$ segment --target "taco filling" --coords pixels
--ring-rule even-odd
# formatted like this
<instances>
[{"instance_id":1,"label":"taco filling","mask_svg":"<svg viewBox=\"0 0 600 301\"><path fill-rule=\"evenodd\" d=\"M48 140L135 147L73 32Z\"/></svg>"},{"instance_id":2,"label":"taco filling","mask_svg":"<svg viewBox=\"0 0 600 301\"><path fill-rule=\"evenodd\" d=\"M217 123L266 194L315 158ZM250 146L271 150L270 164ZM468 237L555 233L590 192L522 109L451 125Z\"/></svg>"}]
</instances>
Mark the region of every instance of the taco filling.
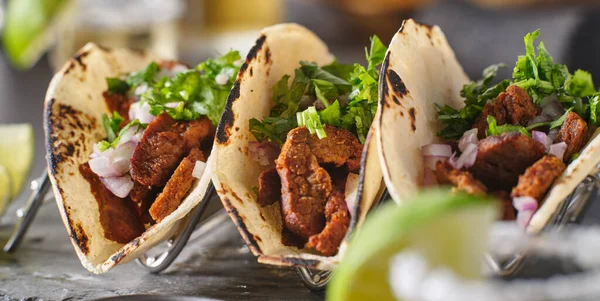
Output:
<instances>
[{"instance_id":1,"label":"taco filling","mask_svg":"<svg viewBox=\"0 0 600 301\"><path fill-rule=\"evenodd\" d=\"M504 202L504 219L516 219L520 225L526 226L555 181L585 146L599 122L597 118L600 96L596 91L590 74L581 70L570 73L565 65L555 64L541 41L535 50L534 43L540 32L536 31L525 35L526 54L519 57L513 71L511 79L505 79L496 84L490 85L502 63L485 68L482 80L465 84L460 94L464 99L464 108L437 105L438 119L445 127L437 134L446 140L447 144L429 144L422 147L424 159L423 185L450 185L459 190L472 194L488 194L495 195Z\"/></svg>"},{"instance_id":2,"label":"taco filling","mask_svg":"<svg viewBox=\"0 0 600 301\"><path fill-rule=\"evenodd\" d=\"M269 115L260 120L253 118L249 121L250 131L256 140L249 144L250 155L253 160L259 162L262 168L255 191L259 206L267 206L277 203L281 205L282 229L282 243L287 246L306 247L326 256L334 256L348 229L351 220L347 200L352 198L348 194L357 183L363 145L377 109L378 85L378 67L382 62L387 49L376 36L371 39L371 50L367 54L368 68L358 64L350 65L334 63L322 67L312 62L301 61L290 83L290 75L284 75L273 88L273 103Z\"/></svg>"},{"instance_id":3,"label":"taco filling","mask_svg":"<svg viewBox=\"0 0 600 301\"><path fill-rule=\"evenodd\" d=\"M195 179L201 177L211 148L215 130L236 75L242 62L238 52L232 51L217 59L209 59L192 69L176 61L151 62L145 69L115 78L106 78L108 89L102 94L111 115L103 115L102 121L106 134L106 138L95 144L89 161L79 166L80 172L89 184L100 209L100 221L106 238L121 243L126 243L137 237L153 224L160 222L177 209L192 187Z\"/></svg>"}]
</instances>

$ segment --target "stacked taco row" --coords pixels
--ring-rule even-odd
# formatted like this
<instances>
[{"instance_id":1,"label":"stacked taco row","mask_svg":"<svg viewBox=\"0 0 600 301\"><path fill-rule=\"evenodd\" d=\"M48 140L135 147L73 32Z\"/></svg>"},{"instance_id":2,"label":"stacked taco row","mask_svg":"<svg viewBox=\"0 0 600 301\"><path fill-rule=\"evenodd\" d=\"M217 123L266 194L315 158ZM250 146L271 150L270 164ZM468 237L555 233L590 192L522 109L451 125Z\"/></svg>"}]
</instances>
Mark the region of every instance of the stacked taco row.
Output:
<instances>
[{"instance_id":1,"label":"stacked taco row","mask_svg":"<svg viewBox=\"0 0 600 301\"><path fill-rule=\"evenodd\" d=\"M60 212L82 264L92 272L101 273L138 256L175 233L186 216L203 199L211 180L226 210L260 263L332 269L343 255L350 234L361 224L386 187L397 203L428 185L447 185L468 193L493 195L503 202L505 218L518 220L524 225L540 225L548 215L586 172L574 167L594 159L591 134L596 125L596 93L590 75L580 70L571 75L563 65L555 64L541 43L536 53L533 44L538 32L526 36L527 52L517 63L512 79L491 84L500 64L484 70L484 79L470 83L439 28L406 21L388 48L374 35L367 48L365 63L345 64L337 61L324 43L313 32L297 24L282 24L265 28L244 60L235 50L192 67L179 62L157 58L148 53L86 45L52 80L46 98L46 128L49 171Z\"/></svg>"}]
</instances>

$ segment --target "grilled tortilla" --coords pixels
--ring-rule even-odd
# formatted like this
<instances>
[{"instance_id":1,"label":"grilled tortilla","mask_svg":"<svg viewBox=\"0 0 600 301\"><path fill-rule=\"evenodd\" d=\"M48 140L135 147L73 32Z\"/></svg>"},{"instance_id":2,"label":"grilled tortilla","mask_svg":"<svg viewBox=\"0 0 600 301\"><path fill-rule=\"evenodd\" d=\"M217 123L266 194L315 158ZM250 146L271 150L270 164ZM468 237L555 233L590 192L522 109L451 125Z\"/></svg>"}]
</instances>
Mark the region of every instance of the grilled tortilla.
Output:
<instances>
[{"instance_id":1,"label":"grilled tortilla","mask_svg":"<svg viewBox=\"0 0 600 301\"><path fill-rule=\"evenodd\" d=\"M156 59L152 54L126 49L106 49L93 44L87 44L55 75L50 84L45 99L45 126L47 157L50 177L59 211L80 261L85 268L94 273L104 273L118 264L127 262L138 257L159 243L169 238L178 231L185 217L203 198L210 180L209 166L200 180L195 180L189 193L177 209L159 222L146 229L140 236L125 244L108 239L101 224L99 203L95 198L89 183L79 170L80 165L88 162L94 144L103 139L106 135L101 122L102 115L109 112L102 93L107 90L106 78L140 70Z\"/></svg>"},{"instance_id":2,"label":"grilled tortilla","mask_svg":"<svg viewBox=\"0 0 600 301\"><path fill-rule=\"evenodd\" d=\"M465 105L460 94L461 89L469 80L439 27L419 24L410 19L405 21L391 42L381 72L379 118L375 122L376 135L379 157L382 167L384 179L390 194L397 203L402 203L419 190L419 180L424 169L421 146L444 141L436 134L442 129L442 123L438 121L435 104L448 105L457 109ZM530 221L526 231L533 233L540 232L556 213L565 199L594 168L600 161L600 139L597 131L582 150L578 158L572 161L557 179L543 200L539 200L541 205Z\"/></svg>"},{"instance_id":3,"label":"grilled tortilla","mask_svg":"<svg viewBox=\"0 0 600 301\"><path fill-rule=\"evenodd\" d=\"M334 58L324 43L313 33L304 27L294 24L281 24L264 29L248 55L238 75L216 133L211 164L213 182L224 205L253 254L258 255L258 261L262 263L285 266L300 266L317 269L332 269L343 255L347 242L348 234L342 243L337 254L329 257L318 255L310 250L287 246L282 243L282 218L279 202L262 208L252 187L257 187L261 168L258 162L251 160L248 144L255 140L249 129L249 120L253 118L260 119L267 115L274 104L272 97L273 86L286 74L294 74L294 70L300 66L299 61L315 62L319 67L333 62ZM348 233L362 224L367 213L377 199L382 189L382 176L376 152L377 147L372 130L366 140L362 154L359 181L356 193L356 203L354 207L349 208L352 218Z\"/></svg>"}]
</instances>

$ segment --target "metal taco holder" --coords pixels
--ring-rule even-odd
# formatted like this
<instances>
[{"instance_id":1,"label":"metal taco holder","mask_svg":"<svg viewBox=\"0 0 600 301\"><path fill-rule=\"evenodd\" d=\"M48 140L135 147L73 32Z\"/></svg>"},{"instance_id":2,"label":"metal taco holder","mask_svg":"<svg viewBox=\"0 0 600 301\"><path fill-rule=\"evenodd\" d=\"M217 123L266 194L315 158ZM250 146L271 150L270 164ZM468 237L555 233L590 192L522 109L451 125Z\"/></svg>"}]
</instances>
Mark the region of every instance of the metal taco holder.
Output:
<instances>
[{"instance_id":1,"label":"metal taco holder","mask_svg":"<svg viewBox=\"0 0 600 301\"><path fill-rule=\"evenodd\" d=\"M188 222L179 233L170 238L166 243L166 249L157 255L144 254L136 261L151 273L156 274L167 269L178 256L192 235L196 238L206 235L212 231L215 227L229 219L224 209L221 209L200 223L201 218L205 215L207 207L216 192L211 181L200 205L193 209L188 218ZM565 200L559 209L545 226L543 231L557 231L567 224L578 222L583 212L585 212L590 199L600 190L600 165L598 165L575 189ZM18 219L12 234L4 248L4 252L11 253L16 252L23 239L36 216L39 209L44 203L51 184L46 171L39 179L32 181L30 186L31 194L26 205L17 211ZM487 253L486 262L494 274L503 277L508 277L517 273L523 265L528 253L528 249L523 249L507 261L500 261ZM323 291L334 273L327 270L323 271L310 269L302 267L295 267L296 275L306 287L313 291ZM386 188L379 197L376 207L389 197Z\"/></svg>"}]
</instances>

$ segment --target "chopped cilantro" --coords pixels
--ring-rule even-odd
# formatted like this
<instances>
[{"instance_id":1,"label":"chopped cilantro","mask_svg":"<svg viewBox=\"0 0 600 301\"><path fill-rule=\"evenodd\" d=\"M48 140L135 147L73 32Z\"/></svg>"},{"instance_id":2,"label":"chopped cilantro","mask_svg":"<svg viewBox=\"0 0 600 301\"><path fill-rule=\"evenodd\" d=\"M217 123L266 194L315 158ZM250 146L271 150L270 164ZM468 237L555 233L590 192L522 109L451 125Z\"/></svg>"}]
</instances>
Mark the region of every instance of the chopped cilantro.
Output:
<instances>
[{"instance_id":1,"label":"chopped cilantro","mask_svg":"<svg viewBox=\"0 0 600 301\"><path fill-rule=\"evenodd\" d=\"M488 128L486 131L486 136L496 136L500 135L504 133L515 132L519 132L524 135L531 137L531 135L526 128L521 126L508 124L498 126L496 120L493 116L489 115L487 116Z\"/></svg>"},{"instance_id":2,"label":"chopped cilantro","mask_svg":"<svg viewBox=\"0 0 600 301\"><path fill-rule=\"evenodd\" d=\"M115 138L111 140L109 139L101 141L98 143L98 147L100 151L104 151L109 148L116 148L119 142L121 137L131 128L136 127L135 132L136 133L142 130L147 125L141 124L137 119L129 123L120 130Z\"/></svg>"},{"instance_id":3,"label":"chopped cilantro","mask_svg":"<svg viewBox=\"0 0 600 301\"><path fill-rule=\"evenodd\" d=\"M341 64L336 61L329 65L320 67L316 63L302 61L299 68L295 70L294 77L290 84L290 75L285 75L273 86L273 100L274 104L268 116L261 121L256 119L250 120L250 128L251 132L257 140L267 139L282 144L288 131L300 125L304 125L320 137L326 137L322 125L327 124L344 128L356 134L363 144L377 109L378 87L379 74L377 68L383 61L387 50L378 37L374 35L371 39L371 46L366 55L368 67L366 68L358 64L349 65ZM300 103L307 98L311 100L319 100L323 105L324 109L319 112L314 107L301 111ZM348 99L347 104L342 102L341 98ZM305 104L301 107L306 108Z\"/></svg>"},{"instance_id":4,"label":"chopped cilantro","mask_svg":"<svg viewBox=\"0 0 600 301\"><path fill-rule=\"evenodd\" d=\"M130 88L129 84L125 81L118 78L106 78L108 88L107 91L110 95L115 94L125 94Z\"/></svg>"},{"instance_id":5,"label":"chopped cilantro","mask_svg":"<svg viewBox=\"0 0 600 301\"><path fill-rule=\"evenodd\" d=\"M160 69L158 63L152 62L142 70L133 73L128 77L126 81L129 86L134 88L144 83L148 84L149 86L153 84L158 73Z\"/></svg>"},{"instance_id":6,"label":"chopped cilantro","mask_svg":"<svg viewBox=\"0 0 600 301\"><path fill-rule=\"evenodd\" d=\"M104 129L107 134L107 138L108 142L113 142L117 136L117 134L119 131L119 125L123 122L124 118L116 111L112 113L112 117L110 117L106 114L102 114L102 124Z\"/></svg>"},{"instance_id":7,"label":"chopped cilantro","mask_svg":"<svg viewBox=\"0 0 600 301\"><path fill-rule=\"evenodd\" d=\"M155 81L156 74L154 65L150 64L145 70L133 75L128 81L146 82L150 89L141 96L142 100L147 102L151 106L150 113L157 116L164 111L176 120L194 120L206 115L216 126L224 109L227 97L232 87L239 68L234 62L241 58L237 51L232 51L216 59L209 59L199 65L194 69L178 73L172 77L163 77ZM228 76L228 82L224 85L217 84L215 78L221 74ZM175 108L165 105L173 102L180 103Z\"/></svg>"},{"instance_id":8,"label":"chopped cilantro","mask_svg":"<svg viewBox=\"0 0 600 301\"><path fill-rule=\"evenodd\" d=\"M493 65L484 70L482 80L465 84L460 95L465 98L465 106L461 109L455 109L448 106L440 106L436 104L438 111L438 119L446 126L437 134L441 137L452 140L460 138L465 131L471 129L474 122L481 112L486 103L493 100L510 85L515 85L525 89L532 98L535 104L540 104L543 98L552 95L556 95L557 99L566 109L574 111L584 119L595 125L600 125L597 117L600 109L598 105L599 99L590 74L582 70L576 70L574 74L570 74L567 67L562 64L555 64L551 56L546 49L543 42L538 43L537 50L534 44L539 35L539 29L524 36L525 54L518 57L512 75L512 80L506 79L491 87L487 87L501 65ZM542 126L549 126L553 128L561 126L566 115L556 120L528 125L527 130Z\"/></svg>"}]
</instances>

